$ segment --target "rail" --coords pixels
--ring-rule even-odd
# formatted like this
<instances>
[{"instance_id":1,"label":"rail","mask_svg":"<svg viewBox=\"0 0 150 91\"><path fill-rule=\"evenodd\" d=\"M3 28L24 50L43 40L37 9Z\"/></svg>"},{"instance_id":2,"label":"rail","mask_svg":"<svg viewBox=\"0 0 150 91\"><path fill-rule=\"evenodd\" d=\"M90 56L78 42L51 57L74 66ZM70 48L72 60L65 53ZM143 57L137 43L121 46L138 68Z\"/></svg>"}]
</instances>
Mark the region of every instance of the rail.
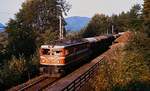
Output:
<instances>
[{"instance_id":1,"label":"rail","mask_svg":"<svg viewBox=\"0 0 150 91\"><path fill-rule=\"evenodd\" d=\"M75 91L80 89L85 83L87 81L93 76L96 74L98 70L97 69L99 68L101 60L103 60L103 58L99 59L99 61L87 71L82 75L80 76L71 83L61 91Z\"/></svg>"},{"instance_id":2,"label":"rail","mask_svg":"<svg viewBox=\"0 0 150 91\"><path fill-rule=\"evenodd\" d=\"M38 91L45 88L49 85L56 81L57 79L58 78L53 78L49 77L49 75L48 74L44 74L44 75L39 76L27 82L17 86L7 90L10 91L34 91L34 90Z\"/></svg>"}]
</instances>

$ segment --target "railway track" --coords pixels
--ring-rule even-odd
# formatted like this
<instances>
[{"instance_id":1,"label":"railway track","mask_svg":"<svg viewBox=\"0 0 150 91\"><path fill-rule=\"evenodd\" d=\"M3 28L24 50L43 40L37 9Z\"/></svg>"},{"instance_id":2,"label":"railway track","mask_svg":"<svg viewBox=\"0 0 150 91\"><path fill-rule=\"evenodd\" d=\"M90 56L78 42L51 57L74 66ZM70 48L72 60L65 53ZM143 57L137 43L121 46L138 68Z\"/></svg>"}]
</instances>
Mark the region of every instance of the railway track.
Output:
<instances>
[{"instance_id":1,"label":"railway track","mask_svg":"<svg viewBox=\"0 0 150 91\"><path fill-rule=\"evenodd\" d=\"M60 78L57 78L49 77L49 75L43 75L41 76L40 76L32 80L20 85L10 89L7 91L41 91L45 88L53 83Z\"/></svg>"}]
</instances>

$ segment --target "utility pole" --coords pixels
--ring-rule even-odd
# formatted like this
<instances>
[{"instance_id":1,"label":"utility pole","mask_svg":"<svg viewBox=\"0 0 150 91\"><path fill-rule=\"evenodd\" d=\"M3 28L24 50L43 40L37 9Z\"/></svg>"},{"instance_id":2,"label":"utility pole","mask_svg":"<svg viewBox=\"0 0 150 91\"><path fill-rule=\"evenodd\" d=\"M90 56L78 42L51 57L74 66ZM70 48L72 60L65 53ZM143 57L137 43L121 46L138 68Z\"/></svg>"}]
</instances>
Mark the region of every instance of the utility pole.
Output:
<instances>
[{"instance_id":1,"label":"utility pole","mask_svg":"<svg viewBox=\"0 0 150 91\"><path fill-rule=\"evenodd\" d=\"M112 24L111 28L112 32L113 35L114 32L114 22L112 16L111 18Z\"/></svg>"},{"instance_id":2,"label":"utility pole","mask_svg":"<svg viewBox=\"0 0 150 91\"><path fill-rule=\"evenodd\" d=\"M107 27L107 36L109 33L109 31Z\"/></svg>"},{"instance_id":3,"label":"utility pole","mask_svg":"<svg viewBox=\"0 0 150 91\"><path fill-rule=\"evenodd\" d=\"M112 23L112 35L114 32L114 25Z\"/></svg>"},{"instance_id":4,"label":"utility pole","mask_svg":"<svg viewBox=\"0 0 150 91\"><path fill-rule=\"evenodd\" d=\"M63 17L59 16L59 37L61 41L63 38L63 29L62 22L62 18Z\"/></svg>"}]
</instances>

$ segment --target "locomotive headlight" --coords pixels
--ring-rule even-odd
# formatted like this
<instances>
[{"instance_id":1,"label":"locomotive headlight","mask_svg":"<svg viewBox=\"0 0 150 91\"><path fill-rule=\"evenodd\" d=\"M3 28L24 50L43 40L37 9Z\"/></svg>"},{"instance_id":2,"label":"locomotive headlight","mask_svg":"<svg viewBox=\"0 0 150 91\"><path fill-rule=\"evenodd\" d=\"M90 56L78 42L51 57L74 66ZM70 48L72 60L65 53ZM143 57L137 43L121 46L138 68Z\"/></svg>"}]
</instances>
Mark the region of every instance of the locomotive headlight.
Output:
<instances>
[{"instance_id":1,"label":"locomotive headlight","mask_svg":"<svg viewBox=\"0 0 150 91\"><path fill-rule=\"evenodd\" d=\"M45 63L47 61L45 59L41 59L41 63Z\"/></svg>"},{"instance_id":2,"label":"locomotive headlight","mask_svg":"<svg viewBox=\"0 0 150 91\"><path fill-rule=\"evenodd\" d=\"M56 56L54 58L54 63L56 63L57 64L59 60L59 58L60 57Z\"/></svg>"},{"instance_id":3,"label":"locomotive headlight","mask_svg":"<svg viewBox=\"0 0 150 91\"><path fill-rule=\"evenodd\" d=\"M44 63L47 61L43 59L42 58L41 62Z\"/></svg>"},{"instance_id":4,"label":"locomotive headlight","mask_svg":"<svg viewBox=\"0 0 150 91\"><path fill-rule=\"evenodd\" d=\"M60 62L58 59L57 61L58 65Z\"/></svg>"},{"instance_id":5,"label":"locomotive headlight","mask_svg":"<svg viewBox=\"0 0 150 91\"><path fill-rule=\"evenodd\" d=\"M43 57L41 57L41 63L45 63L46 61L47 60Z\"/></svg>"},{"instance_id":6,"label":"locomotive headlight","mask_svg":"<svg viewBox=\"0 0 150 91\"><path fill-rule=\"evenodd\" d=\"M58 63L60 63L59 58L56 58L56 63L60 64Z\"/></svg>"}]
</instances>

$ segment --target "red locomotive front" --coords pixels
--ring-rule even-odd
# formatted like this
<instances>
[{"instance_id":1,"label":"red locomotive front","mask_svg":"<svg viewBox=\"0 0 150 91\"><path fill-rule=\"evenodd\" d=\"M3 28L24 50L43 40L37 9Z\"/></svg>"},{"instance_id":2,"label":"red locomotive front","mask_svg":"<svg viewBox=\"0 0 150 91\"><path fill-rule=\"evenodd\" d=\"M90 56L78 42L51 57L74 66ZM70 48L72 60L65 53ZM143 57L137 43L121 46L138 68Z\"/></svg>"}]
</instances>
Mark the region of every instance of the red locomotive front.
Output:
<instances>
[{"instance_id":1,"label":"red locomotive front","mask_svg":"<svg viewBox=\"0 0 150 91\"><path fill-rule=\"evenodd\" d=\"M42 47L41 45L40 54L40 64L43 65L65 65L65 55L67 55L67 50L64 49L64 47L58 46L53 47L48 45L43 45Z\"/></svg>"},{"instance_id":2,"label":"red locomotive front","mask_svg":"<svg viewBox=\"0 0 150 91\"><path fill-rule=\"evenodd\" d=\"M88 48L89 46L87 42L78 42L74 43L70 42L72 43L67 43L51 45L42 45L40 49L40 66L41 64L40 70L42 73L46 73L50 74L54 76L58 75L59 76L63 75L69 71L70 70L72 70L72 67L79 65L84 62L83 59L87 60L85 59L90 56L88 55L92 52L89 52L89 48Z\"/></svg>"}]
</instances>

